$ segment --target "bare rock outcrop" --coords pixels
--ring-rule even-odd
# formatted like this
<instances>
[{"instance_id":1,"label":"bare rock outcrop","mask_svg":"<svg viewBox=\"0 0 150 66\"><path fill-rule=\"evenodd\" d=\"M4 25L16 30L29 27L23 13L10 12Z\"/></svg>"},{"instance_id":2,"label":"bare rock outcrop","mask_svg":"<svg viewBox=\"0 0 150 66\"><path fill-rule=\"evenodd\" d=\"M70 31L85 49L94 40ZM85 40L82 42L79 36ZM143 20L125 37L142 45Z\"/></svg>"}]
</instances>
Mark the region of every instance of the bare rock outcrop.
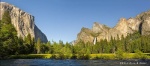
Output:
<instances>
[{"instance_id":1,"label":"bare rock outcrop","mask_svg":"<svg viewBox=\"0 0 150 66\"><path fill-rule=\"evenodd\" d=\"M40 38L42 42L47 42L48 41L46 36L44 36L46 35L42 33L35 24L34 20L34 16L31 15L27 13L15 6L7 3L5 2L0 2L0 21L2 18L2 16L5 11L9 11L10 12L11 20L12 23L17 31L17 33L18 37L22 37L23 38L29 34L31 35L31 37L36 39L37 41L37 38Z\"/></svg>"},{"instance_id":2,"label":"bare rock outcrop","mask_svg":"<svg viewBox=\"0 0 150 66\"><path fill-rule=\"evenodd\" d=\"M91 40L95 39L94 38L92 35L92 33L93 33L90 29L86 28L83 27L81 30L81 32L76 36L78 37L76 42L78 42L82 40L87 43L88 42L93 42Z\"/></svg>"},{"instance_id":3,"label":"bare rock outcrop","mask_svg":"<svg viewBox=\"0 0 150 66\"><path fill-rule=\"evenodd\" d=\"M141 23L139 28L141 32L142 35L150 35L150 11L148 11L140 14L136 17Z\"/></svg>"},{"instance_id":4,"label":"bare rock outcrop","mask_svg":"<svg viewBox=\"0 0 150 66\"><path fill-rule=\"evenodd\" d=\"M106 25L100 24L96 22L94 23L92 28L91 30L87 28L89 32L84 32L82 29L80 32L77 37L77 42L78 40L79 42L78 38L81 36L84 37L79 39L83 41L86 43L87 41L89 42L93 42L93 41L96 36L98 42L99 41L102 39L107 39L108 41L112 38L110 37L117 39L118 36L120 40L122 35L123 36L125 37L129 34L131 34L137 31L141 33L141 35L150 35L150 11L146 11L148 12L144 12L138 15L134 18L128 18L130 19L122 18L121 18L117 24L117 25L112 28L107 27ZM84 33L84 35L82 35L83 31ZM86 35L87 34L89 35Z\"/></svg>"}]
</instances>

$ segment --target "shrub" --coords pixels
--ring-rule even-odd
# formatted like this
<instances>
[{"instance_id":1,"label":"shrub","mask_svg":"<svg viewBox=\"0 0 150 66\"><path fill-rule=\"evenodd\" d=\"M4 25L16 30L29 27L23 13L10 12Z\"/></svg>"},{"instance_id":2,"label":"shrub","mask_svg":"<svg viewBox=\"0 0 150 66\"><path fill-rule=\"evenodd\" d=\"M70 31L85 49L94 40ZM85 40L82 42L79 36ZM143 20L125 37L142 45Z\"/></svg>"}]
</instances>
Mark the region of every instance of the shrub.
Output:
<instances>
[{"instance_id":1,"label":"shrub","mask_svg":"<svg viewBox=\"0 0 150 66\"><path fill-rule=\"evenodd\" d=\"M77 59L77 55L76 54L72 54L71 59Z\"/></svg>"},{"instance_id":2,"label":"shrub","mask_svg":"<svg viewBox=\"0 0 150 66\"><path fill-rule=\"evenodd\" d=\"M77 54L77 59L83 59L84 55L85 54Z\"/></svg>"},{"instance_id":3,"label":"shrub","mask_svg":"<svg viewBox=\"0 0 150 66\"><path fill-rule=\"evenodd\" d=\"M118 59L123 59L123 52L120 48L120 50L118 49L115 54L117 56L114 56Z\"/></svg>"},{"instance_id":4,"label":"shrub","mask_svg":"<svg viewBox=\"0 0 150 66\"><path fill-rule=\"evenodd\" d=\"M148 59L148 56L143 54L140 50L135 50L134 58L139 59Z\"/></svg>"}]
</instances>

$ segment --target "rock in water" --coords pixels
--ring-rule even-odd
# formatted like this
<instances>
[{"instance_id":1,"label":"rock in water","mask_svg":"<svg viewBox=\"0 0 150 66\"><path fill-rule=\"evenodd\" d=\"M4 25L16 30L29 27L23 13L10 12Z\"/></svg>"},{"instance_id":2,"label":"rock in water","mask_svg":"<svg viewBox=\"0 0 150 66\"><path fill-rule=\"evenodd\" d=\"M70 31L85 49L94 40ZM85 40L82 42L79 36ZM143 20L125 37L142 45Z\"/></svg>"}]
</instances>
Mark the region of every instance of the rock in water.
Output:
<instances>
[{"instance_id":1,"label":"rock in water","mask_svg":"<svg viewBox=\"0 0 150 66\"><path fill-rule=\"evenodd\" d=\"M42 42L47 42L48 41L47 38L44 33L41 32L35 24L34 21L34 16L31 15L18 8L13 5L9 4L5 2L0 2L0 21L2 18L2 16L5 11L9 11L10 12L11 20L12 23L17 31L17 33L18 37L22 37L23 38L29 34L30 34L33 39L34 37L36 41L39 37L40 38Z\"/></svg>"}]
</instances>

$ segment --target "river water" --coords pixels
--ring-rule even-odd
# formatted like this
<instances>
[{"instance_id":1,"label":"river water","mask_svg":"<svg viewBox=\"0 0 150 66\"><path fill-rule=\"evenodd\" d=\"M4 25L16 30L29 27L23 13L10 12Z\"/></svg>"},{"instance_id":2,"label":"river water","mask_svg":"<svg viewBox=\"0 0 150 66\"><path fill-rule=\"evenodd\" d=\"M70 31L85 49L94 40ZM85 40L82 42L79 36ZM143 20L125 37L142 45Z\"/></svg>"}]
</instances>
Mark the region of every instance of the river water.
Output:
<instances>
[{"instance_id":1,"label":"river water","mask_svg":"<svg viewBox=\"0 0 150 66\"><path fill-rule=\"evenodd\" d=\"M130 60L60 60L44 59L11 59L7 60L0 60L0 66L150 66L150 60L138 60L134 59Z\"/></svg>"}]
</instances>

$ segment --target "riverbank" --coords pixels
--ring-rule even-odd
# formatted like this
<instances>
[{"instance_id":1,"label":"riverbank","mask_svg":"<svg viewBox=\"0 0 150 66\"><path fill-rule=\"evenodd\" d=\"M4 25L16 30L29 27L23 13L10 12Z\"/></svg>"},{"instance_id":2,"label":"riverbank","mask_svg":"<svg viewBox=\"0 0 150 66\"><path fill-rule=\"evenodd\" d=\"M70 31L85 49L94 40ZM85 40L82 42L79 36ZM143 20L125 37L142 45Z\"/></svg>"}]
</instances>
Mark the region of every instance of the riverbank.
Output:
<instances>
[{"instance_id":1,"label":"riverbank","mask_svg":"<svg viewBox=\"0 0 150 66\"><path fill-rule=\"evenodd\" d=\"M11 59L87 59L91 60L96 59L113 59L111 60L116 59L150 59L150 53L143 53L142 55L138 55L135 53L122 53L124 54L120 57L117 57L119 56L113 53L105 54L107 53L103 53L101 54L34 54L20 55L12 55L8 58Z\"/></svg>"}]
</instances>

